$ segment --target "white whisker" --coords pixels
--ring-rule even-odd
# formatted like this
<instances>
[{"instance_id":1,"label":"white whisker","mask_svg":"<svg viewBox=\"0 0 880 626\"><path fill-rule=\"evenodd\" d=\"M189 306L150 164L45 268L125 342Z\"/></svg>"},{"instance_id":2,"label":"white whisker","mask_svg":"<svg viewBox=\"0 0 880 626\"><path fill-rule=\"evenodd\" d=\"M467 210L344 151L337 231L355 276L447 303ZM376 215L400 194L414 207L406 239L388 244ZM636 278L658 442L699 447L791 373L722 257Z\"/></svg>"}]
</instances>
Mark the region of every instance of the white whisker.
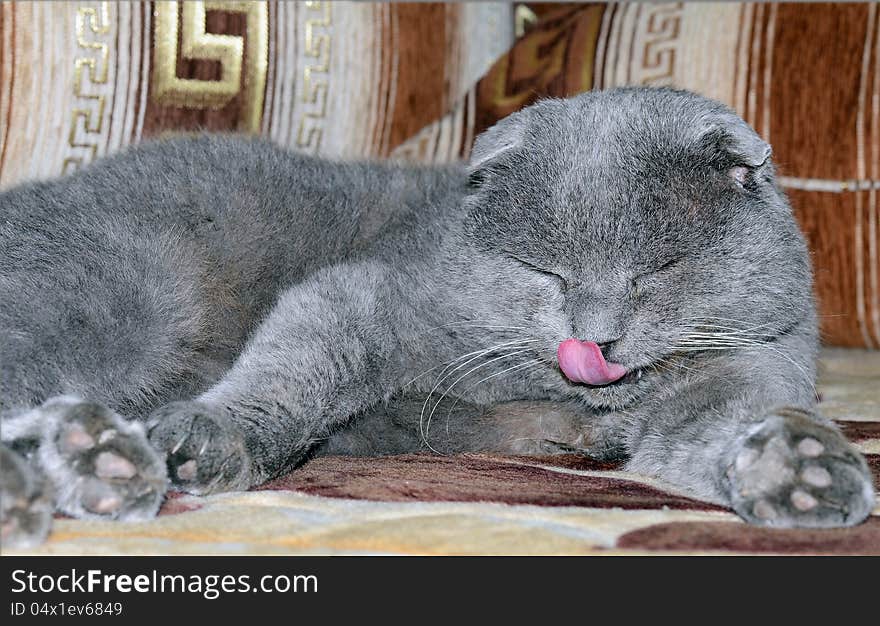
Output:
<instances>
[{"instance_id":1,"label":"white whisker","mask_svg":"<svg viewBox=\"0 0 880 626\"><path fill-rule=\"evenodd\" d=\"M816 394L816 389L813 379L806 370L789 355L781 349L767 340L758 340L747 337L717 337L704 339L700 338L682 340L673 350L682 352L723 351L741 349L759 349L768 350L782 358L796 367Z\"/></svg>"},{"instance_id":2,"label":"white whisker","mask_svg":"<svg viewBox=\"0 0 880 626\"><path fill-rule=\"evenodd\" d=\"M531 340L517 340L505 342L491 347L469 353L453 360L439 373L437 382L431 390L426 398L420 413L419 424L419 429L424 443L435 453L439 453L431 447L427 440L427 434L424 425L424 416L432 396L443 383L446 380L457 371L461 369L477 359L503 348L518 349L539 341L536 339ZM449 368L462 359L468 359L461 363L449 371Z\"/></svg>"},{"instance_id":3,"label":"white whisker","mask_svg":"<svg viewBox=\"0 0 880 626\"><path fill-rule=\"evenodd\" d=\"M488 380L513 371L543 363L542 359L533 359L517 365L516 365L496 373L490 375L468 386L456 400L447 412L446 429L447 437L449 434L449 420L453 411L461 399L472 389Z\"/></svg>"},{"instance_id":4,"label":"white whisker","mask_svg":"<svg viewBox=\"0 0 880 626\"><path fill-rule=\"evenodd\" d=\"M528 348L517 350L513 352L501 355L472 368L456 379L443 393L433 407L425 424L423 435L426 445L428 445L427 438L430 429L430 425L434 414L443 400L454 387L462 380L474 372L494 362L526 352ZM424 414L424 406L423 411Z\"/></svg>"}]
</instances>

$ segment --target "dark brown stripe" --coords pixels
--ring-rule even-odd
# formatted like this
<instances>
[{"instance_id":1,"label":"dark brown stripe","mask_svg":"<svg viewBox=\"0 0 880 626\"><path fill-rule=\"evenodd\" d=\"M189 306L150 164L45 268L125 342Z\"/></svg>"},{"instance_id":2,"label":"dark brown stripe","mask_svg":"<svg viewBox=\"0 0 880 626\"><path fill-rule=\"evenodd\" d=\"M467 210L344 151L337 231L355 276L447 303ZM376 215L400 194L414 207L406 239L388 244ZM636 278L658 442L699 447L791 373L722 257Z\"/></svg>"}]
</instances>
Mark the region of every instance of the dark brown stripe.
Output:
<instances>
[{"instance_id":1,"label":"dark brown stripe","mask_svg":"<svg viewBox=\"0 0 880 626\"><path fill-rule=\"evenodd\" d=\"M825 193L788 189L787 193L801 228L807 239L814 269L814 285L817 296L821 326L821 338L824 344L857 347L862 346L863 342L856 307L856 273L853 264L853 228L856 218L854 193Z\"/></svg>"},{"instance_id":2,"label":"dark brown stripe","mask_svg":"<svg viewBox=\"0 0 880 626\"><path fill-rule=\"evenodd\" d=\"M858 442L873 439L880 439L880 422L860 421L839 421L838 423L846 437L852 441Z\"/></svg>"},{"instance_id":3,"label":"dark brown stripe","mask_svg":"<svg viewBox=\"0 0 880 626\"><path fill-rule=\"evenodd\" d=\"M585 8L579 17L574 23L574 27L569 36L569 41L567 47L564 78L564 88L567 97L592 89L596 82L594 71L597 50L597 45L604 13L607 9L605 5L594 5Z\"/></svg>"},{"instance_id":4,"label":"dark brown stripe","mask_svg":"<svg viewBox=\"0 0 880 626\"><path fill-rule=\"evenodd\" d=\"M865 151L867 176L876 179L880 174L877 168L878 160L877 147L872 138L878 136L878 130L877 126L880 122L874 115L872 102L880 90L880 86L876 82L878 60L876 52L880 35L880 10L876 10L874 23L869 27L873 29L873 49L869 51L871 64L868 75L868 83L866 91L866 117L865 140L867 144ZM870 276L871 268L870 255L867 264L868 287L866 291L869 299L866 308L868 319L869 334L873 334L874 348L880 348L880 324L873 323L873 319L880 315L880 285L872 284ZM870 233L870 228L866 229L868 235L873 238L876 246L880 246L880 206L876 210L877 219L874 232ZM878 200L878 191L870 191L869 197ZM874 266L875 272L880 272L880 267ZM880 258L875 263L880 266Z\"/></svg>"},{"instance_id":5,"label":"dark brown stripe","mask_svg":"<svg viewBox=\"0 0 880 626\"><path fill-rule=\"evenodd\" d=\"M444 62L445 80L444 89L440 92L442 100L442 116L452 111L460 98L460 94L454 92L451 86L453 78L458 82L464 70L463 65L463 52L461 42L467 39L469 33L461 32L460 21L463 4L457 3L444 3L444 35L446 42L458 42L451 47L444 43L445 57Z\"/></svg>"},{"instance_id":6,"label":"dark brown stripe","mask_svg":"<svg viewBox=\"0 0 880 626\"><path fill-rule=\"evenodd\" d=\"M315 459L284 477L275 480L259 488L269 490L292 490L328 497L378 501L416 501L489 502L546 506L576 506L606 508L649 509L724 510L716 506L663 492L637 482L606 477L583 476L560 473L480 455L440 456L418 454L378 458L326 457ZM552 463L552 459L534 458L535 463Z\"/></svg>"},{"instance_id":7,"label":"dark brown stripe","mask_svg":"<svg viewBox=\"0 0 880 626\"><path fill-rule=\"evenodd\" d=\"M396 16L398 27L398 63L394 112L387 151L389 152L444 114L443 99L440 95L448 92L448 83L446 49L446 9L442 3L396 3L388 6Z\"/></svg>"},{"instance_id":8,"label":"dark brown stripe","mask_svg":"<svg viewBox=\"0 0 880 626\"><path fill-rule=\"evenodd\" d=\"M773 106L771 110L772 139L776 161L783 173L790 176L833 179L852 179L856 171L856 117L858 112L859 84L864 44L868 26L868 5L860 3L847 4L779 4L773 56Z\"/></svg>"},{"instance_id":9,"label":"dark brown stripe","mask_svg":"<svg viewBox=\"0 0 880 626\"><path fill-rule=\"evenodd\" d=\"M880 455L876 454L872 454L870 455L865 455L866 460L870 470L874 478L875 490L880 490Z\"/></svg>"},{"instance_id":10,"label":"dark brown stripe","mask_svg":"<svg viewBox=\"0 0 880 626\"><path fill-rule=\"evenodd\" d=\"M785 554L837 554L880 555L880 518L873 517L864 523L853 528L841 529L767 529L736 522L675 522L651 526L627 533L618 540L617 547L628 549L673 551L712 551Z\"/></svg>"}]
</instances>

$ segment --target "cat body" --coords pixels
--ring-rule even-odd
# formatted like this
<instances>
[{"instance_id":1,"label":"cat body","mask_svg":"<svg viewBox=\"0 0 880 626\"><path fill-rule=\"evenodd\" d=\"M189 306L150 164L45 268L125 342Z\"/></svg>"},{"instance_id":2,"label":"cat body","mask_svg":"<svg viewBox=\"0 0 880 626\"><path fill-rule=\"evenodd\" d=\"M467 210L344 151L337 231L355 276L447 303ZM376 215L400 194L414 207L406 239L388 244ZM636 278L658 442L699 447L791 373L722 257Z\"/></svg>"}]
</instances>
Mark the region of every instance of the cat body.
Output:
<instances>
[{"instance_id":1,"label":"cat body","mask_svg":"<svg viewBox=\"0 0 880 626\"><path fill-rule=\"evenodd\" d=\"M0 410L4 482L3 524L5 541L25 543L43 537L52 505L72 515L135 519L155 514L169 479L179 488L197 493L246 488L278 475L315 454L384 454L422 450L441 452L573 453L626 460L628 469L658 477L686 493L727 504L751 522L779 526L832 526L859 523L874 505L866 463L831 423L815 412L816 318L807 248L775 179L768 146L728 108L693 94L665 89L619 89L539 103L507 118L478 137L470 163L434 169L375 163L335 163L286 152L260 140L226 135L184 137L142 145L59 180L23 185L0 194Z\"/></svg>"}]
</instances>

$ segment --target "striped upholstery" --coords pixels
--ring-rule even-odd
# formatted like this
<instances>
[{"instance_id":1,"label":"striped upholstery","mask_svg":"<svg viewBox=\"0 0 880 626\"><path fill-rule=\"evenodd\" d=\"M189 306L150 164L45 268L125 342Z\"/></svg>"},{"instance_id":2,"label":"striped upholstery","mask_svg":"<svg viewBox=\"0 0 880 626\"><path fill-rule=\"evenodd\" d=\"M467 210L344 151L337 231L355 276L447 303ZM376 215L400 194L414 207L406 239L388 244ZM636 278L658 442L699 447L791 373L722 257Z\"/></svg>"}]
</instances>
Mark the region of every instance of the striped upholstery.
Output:
<instances>
[{"instance_id":1,"label":"striped upholstery","mask_svg":"<svg viewBox=\"0 0 880 626\"><path fill-rule=\"evenodd\" d=\"M351 2L188 2L3 2L0 11L0 185L5 187L23 180L60 175L132 143L172 131L208 130L258 132L285 146L324 156L355 158L384 156L423 126L442 116L513 41L512 6L503 3L443 4L394 4Z\"/></svg>"}]
</instances>

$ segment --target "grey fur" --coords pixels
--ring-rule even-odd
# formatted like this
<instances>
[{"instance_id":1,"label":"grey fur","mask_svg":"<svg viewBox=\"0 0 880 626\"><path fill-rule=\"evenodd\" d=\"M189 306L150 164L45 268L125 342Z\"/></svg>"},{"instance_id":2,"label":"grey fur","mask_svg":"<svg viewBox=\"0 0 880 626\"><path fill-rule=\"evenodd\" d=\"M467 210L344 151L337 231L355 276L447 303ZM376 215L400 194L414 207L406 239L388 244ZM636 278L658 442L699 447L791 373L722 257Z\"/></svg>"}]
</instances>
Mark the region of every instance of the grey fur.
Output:
<instances>
[{"instance_id":1,"label":"grey fur","mask_svg":"<svg viewBox=\"0 0 880 626\"><path fill-rule=\"evenodd\" d=\"M697 496L728 504L750 522L781 526L830 526L858 524L870 512L874 496L865 461L815 409L816 318L807 248L775 178L768 145L728 108L685 91L625 88L539 103L507 118L478 138L470 165L422 168L374 163L334 163L285 152L261 140L219 135L181 138L139 146L65 179L19 186L0 195L0 369L0 417L17 433L46 431L20 424L45 421L53 395L73 394L148 424L150 443L166 457L172 483L197 494L256 485L300 463L311 453L378 454L424 449L541 453L562 451L627 460L627 469L658 477ZM557 368L556 347L569 336L591 339L632 374L602 388L570 383ZM146 442L133 434L115 468L135 464L139 478L156 485ZM103 514L122 517L137 503L124 493L117 508Z\"/></svg>"}]
</instances>

